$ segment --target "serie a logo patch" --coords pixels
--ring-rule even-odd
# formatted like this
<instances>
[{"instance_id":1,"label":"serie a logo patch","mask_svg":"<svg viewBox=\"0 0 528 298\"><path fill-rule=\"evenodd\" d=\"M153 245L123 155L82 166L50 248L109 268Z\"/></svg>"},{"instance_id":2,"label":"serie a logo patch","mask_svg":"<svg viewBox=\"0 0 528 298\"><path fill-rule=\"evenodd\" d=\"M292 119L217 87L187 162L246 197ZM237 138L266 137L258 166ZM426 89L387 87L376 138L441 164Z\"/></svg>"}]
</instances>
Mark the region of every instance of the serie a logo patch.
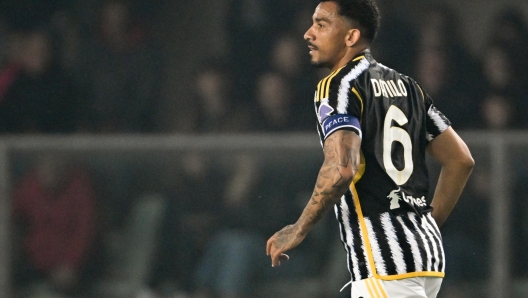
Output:
<instances>
[{"instance_id":1,"label":"serie a logo patch","mask_svg":"<svg viewBox=\"0 0 528 298\"><path fill-rule=\"evenodd\" d=\"M318 110L318 114L319 122L321 123L327 119L334 111L334 109L326 102L322 102L319 107Z\"/></svg>"}]
</instances>

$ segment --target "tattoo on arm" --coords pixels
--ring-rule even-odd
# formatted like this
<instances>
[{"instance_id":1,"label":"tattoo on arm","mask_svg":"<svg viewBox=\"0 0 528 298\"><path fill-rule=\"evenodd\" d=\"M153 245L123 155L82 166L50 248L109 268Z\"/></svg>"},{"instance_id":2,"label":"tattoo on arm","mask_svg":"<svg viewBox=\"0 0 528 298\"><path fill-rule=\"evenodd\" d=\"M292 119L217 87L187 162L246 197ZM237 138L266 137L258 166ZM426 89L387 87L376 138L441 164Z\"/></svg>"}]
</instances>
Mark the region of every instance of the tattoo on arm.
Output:
<instances>
[{"instance_id":1,"label":"tattoo on arm","mask_svg":"<svg viewBox=\"0 0 528 298\"><path fill-rule=\"evenodd\" d=\"M284 228L278 232L276 234L276 241L275 243L276 247L282 247L290 241L291 241L291 236L295 234L295 229L294 225L289 225Z\"/></svg>"},{"instance_id":2,"label":"tattoo on arm","mask_svg":"<svg viewBox=\"0 0 528 298\"><path fill-rule=\"evenodd\" d=\"M325 141L324 152L324 161L318 175L313 193L309 203L295 225L300 227L302 234L306 234L314 224L318 222L327 211L338 201L348 188L351 181L352 177L356 172L359 161L359 148L355 149L360 146L354 146L353 136L353 132L345 131L341 133L337 132L333 134ZM342 173L347 173L344 177Z\"/></svg>"}]
</instances>

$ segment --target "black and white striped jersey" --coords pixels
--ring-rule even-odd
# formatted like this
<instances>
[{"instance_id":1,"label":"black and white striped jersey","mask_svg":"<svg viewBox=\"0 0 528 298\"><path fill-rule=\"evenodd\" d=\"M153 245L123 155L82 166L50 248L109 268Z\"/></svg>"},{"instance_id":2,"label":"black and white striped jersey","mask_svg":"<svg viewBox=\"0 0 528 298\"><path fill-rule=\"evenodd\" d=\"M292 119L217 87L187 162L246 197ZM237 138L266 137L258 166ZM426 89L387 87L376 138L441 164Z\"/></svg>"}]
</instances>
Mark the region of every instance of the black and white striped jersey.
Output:
<instances>
[{"instance_id":1,"label":"black and white striped jersey","mask_svg":"<svg viewBox=\"0 0 528 298\"><path fill-rule=\"evenodd\" d=\"M335 207L336 216L339 222L342 240L348 256L348 265L353 281L374 277L389 280L420 276L444 276L445 262L440 232L430 213L431 208L428 202L429 181L425 158L426 144L450 126L449 120L435 108L431 98L414 80L376 62L369 52L363 52L339 70L335 71L319 82L315 96L315 106L318 119L318 129L322 144L328 136L337 130L344 129L353 130L362 138L361 153L361 164L349 190Z\"/></svg>"}]
</instances>

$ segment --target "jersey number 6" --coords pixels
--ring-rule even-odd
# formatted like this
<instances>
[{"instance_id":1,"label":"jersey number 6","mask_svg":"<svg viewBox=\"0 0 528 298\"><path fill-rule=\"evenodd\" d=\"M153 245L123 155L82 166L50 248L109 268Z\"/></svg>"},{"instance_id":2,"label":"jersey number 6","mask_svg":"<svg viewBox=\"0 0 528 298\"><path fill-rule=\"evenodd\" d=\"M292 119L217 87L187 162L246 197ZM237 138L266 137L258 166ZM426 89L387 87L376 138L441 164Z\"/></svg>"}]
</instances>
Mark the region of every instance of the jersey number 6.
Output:
<instances>
[{"instance_id":1,"label":"jersey number 6","mask_svg":"<svg viewBox=\"0 0 528 298\"><path fill-rule=\"evenodd\" d=\"M401 127L392 126L392 122L394 121L401 126L405 125L408 121L404 113L396 106L392 105L388 110L384 120L383 141L383 162L387 173L397 185L404 185L410 177L413 171L412 148L412 143L409 134ZM400 142L403 147L404 156L404 167L402 170L398 170L394 165L392 158L392 142Z\"/></svg>"}]
</instances>

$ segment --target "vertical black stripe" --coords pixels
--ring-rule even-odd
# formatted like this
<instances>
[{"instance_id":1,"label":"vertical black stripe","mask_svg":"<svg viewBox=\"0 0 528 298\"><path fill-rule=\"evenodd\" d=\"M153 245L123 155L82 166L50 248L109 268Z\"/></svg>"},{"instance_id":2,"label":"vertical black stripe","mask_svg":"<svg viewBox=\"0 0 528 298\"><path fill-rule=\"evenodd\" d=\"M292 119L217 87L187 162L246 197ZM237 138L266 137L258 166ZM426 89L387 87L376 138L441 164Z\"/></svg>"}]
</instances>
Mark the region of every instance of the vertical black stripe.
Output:
<instances>
[{"instance_id":1,"label":"vertical black stripe","mask_svg":"<svg viewBox=\"0 0 528 298\"><path fill-rule=\"evenodd\" d=\"M390 214L391 221L394 227L397 236L398 242L402 250L405 264L407 268L407 272L414 272L419 270L422 268L416 268L415 266L414 257L411 246L407 238L402 225L397 219L394 215Z\"/></svg>"},{"instance_id":2,"label":"vertical black stripe","mask_svg":"<svg viewBox=\"0 0 528 298\"><path fill-rule=\"evenodd\" d=\"M417 271L426 271L428 270L427 265L427 261L429 258L425 249L426 245L428 245L423 242L422 238L419 233L414 226L414 225L411 220L408 216L401 216L402 220L407 228L413 233L416 241L417 241L422 261L422 268L417 268Z\"/></svg>"},{"instance_id":3,"label":"vertical black stripe","mask_svg":"<svg viewBox=\"0 0 528 298\"><path fill-rule=\"evenodd\" d=\"M439 261L439 271L443 272L444 270L444 264L443 260L444 258L443 251L443 247L441 241L441 237L437 231L434 226L436 224L432 222L432 219L427 216L424 216L426 220L429 224L431 233L437 237L433 237L435 242L437 246Z\"/></svg>"},{"instance_id":4,"label":"vertical black stripe","mask_svg":"<svg viewBox=\"0 0 528 298\"><path fill-rule=\"evenodd\" d=\"M426 239L427 243L424 245L428 245L430 252L429 261L430 259L430 267L425 270L428 271L437 271L434 269L434 265L437 260L437 256L435 255L434 248L435 243L433 238L432 240L430 235L429 237L429 233L424 229L422 221L423 221L425 216L416 216L414 213L410 216L415 216L416 222L417 220L417 225L419 229L424 235Z\"/></svg>"},{"instance_id":5,"label":"vertical black stripe","mask_svg":"<svg viewBox=\"0 0 528 298\"><path fill-rule=\"evenodd\" d=\"M388 242L389 242L387 235L386 235L381 222L381 215L379 215L375 218L370 217L374 234L375 235L370 235L372 239L372 237L376 237L381 254L381 256L385 264L387 275L393 275L398 274L395 263L393 259L390 247Z\"/></svg>"},{"instance_id":6,"label":"vertical black stripe","mask_svg":"<svg viewBox=\"0 0 528 298\"><path fill-rule=\"evenodd\" d=\"M321 86L321 91L320 89L321 95L320 97L321 99L326 98L328 97L326 93L325 94L326 87L329 83L330 79L329 80L330 76L329 76L324 79L323 80L323 84Z\"/></svg>"},{"instance_id":7,"label":"vertical black stripe","mask_svg":"<svg viewBox=\"0 0 528 298\"><path fill-rule=\"evenodd\" d=\"M439 271L441 267L442 259L442 255L440 247L441 243L439 243L439 242L435 236L436 234L432 229L430 226L426 216L424 214L421 218L424 230L428 231L430 233L428 233L431 245L435 247L437 252L435 254L433 249L433 252L432 250L433 255L433 259L434 261L432 266L431 271ZM437 265L439 266L434 266L435 263L439 264Z\"/></svg>"},{"instance_id":8,"label":"vertical black stripe","mask_svg":"<svg viewBox=\"0 0 528 298\"><path fill-rule=\"evenodd\" d=\"M322 98L321 95L322 95L321 91L321 87L323 84L324 79L322 80L318 83L317 90L317 102L320 102Z\"/></svg>"},{"instance_id":9,"label":"vertical black stripe","mask_svg":"<svg viewBox=\"0 0 528 298\"><path fill-rule=\"evenodd\" d=\"M353 281L356 278L353 272L353 265L351 252L353 248L348 245L348 243L350 239L348 239L346 233L346 229L343 223L344 223L343 215L343 211L339 203L337 206L337 219L340 226L341 238L343 244L347 255L347 260L349 271Z\"/></svg>"},{"instance_id":10,"label":"vertical black stripe","mask_svg":"<svg viewBox=\"0 0 528 298\"><path fill-rule=\"evenodd\" d=\"M351 192L347 192L345 195L345 199L350 211L350 225L352 230L353 238L353 248L357 258L360 276L359 280L360 279L365 279L370 277L367 267L368 265L367 252L362 248L368 249L365 244L360 230L359 219L352 196Z\"/></svg>"}]
</instances>

